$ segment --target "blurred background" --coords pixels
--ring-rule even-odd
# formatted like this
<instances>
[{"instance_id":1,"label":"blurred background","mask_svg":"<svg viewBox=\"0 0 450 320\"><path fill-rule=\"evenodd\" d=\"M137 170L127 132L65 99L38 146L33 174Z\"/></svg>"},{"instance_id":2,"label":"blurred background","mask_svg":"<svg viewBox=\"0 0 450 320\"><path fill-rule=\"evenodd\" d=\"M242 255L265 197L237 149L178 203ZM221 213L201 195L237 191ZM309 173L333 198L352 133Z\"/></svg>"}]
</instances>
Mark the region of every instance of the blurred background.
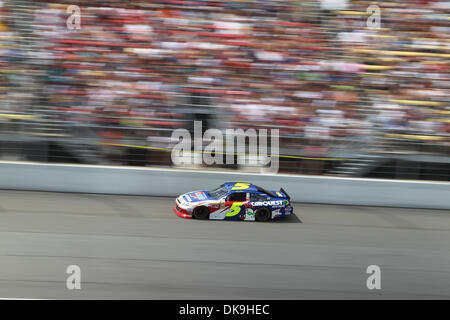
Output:
<instances>
[{"instance_id":1,"label":"blurred background","mask_svg":"<svg viewBox=\"0 0 450 320\"><path fill-rule=\"evenodd\" d=\"M378 4L381 10L381 28L367 27L371 1L287 1L267 0L213 1L199 0L133 1L70 1L60 4L55 1L3 0L0 4L0 160L142 166L174 167L171 160L171 133L178 128L193 130L193 120L203 120L203 128L280 129L280 173L450 181L450 97L449 92L450 32L450 2L418 0L405 2L383 1ZM69 30L67 8L72 3L81 8L81 30ZM224 166L219 169L251 171L247 166Z\"/></svg>"}]
</instances>

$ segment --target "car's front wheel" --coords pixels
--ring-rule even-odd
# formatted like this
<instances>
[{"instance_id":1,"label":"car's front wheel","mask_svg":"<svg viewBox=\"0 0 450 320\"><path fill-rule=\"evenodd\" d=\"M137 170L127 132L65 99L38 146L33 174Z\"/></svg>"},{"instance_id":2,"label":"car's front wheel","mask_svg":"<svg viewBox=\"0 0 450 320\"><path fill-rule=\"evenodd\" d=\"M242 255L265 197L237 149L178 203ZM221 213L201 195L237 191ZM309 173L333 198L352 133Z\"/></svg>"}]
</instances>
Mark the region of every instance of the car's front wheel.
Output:
<instances>
[{"instance_id":1,"label":"car's front wheel","mask_svg":"<svg viewBox=\"0 0 450 320\"><path fill-rule=\"evenodd\" d=\"M205 206L201 206L196 208L195 208L193 212L193 217L196 219L202 219L202 220L210 218L209 217L209 212L208 208L204 207Z\"/></svg>"},{"instance_id":2,"label":"car's front wheel","mask_svg":"<svg viewBox=\"0 0 450 320\"><path fill-rule=\"evenodd\" d=\"M269 221L271 217L271 213L269 209L265 208L261 208L257 210L255 214L255 220L257 221L264 222Z\"/></svg>"}]
</instances>

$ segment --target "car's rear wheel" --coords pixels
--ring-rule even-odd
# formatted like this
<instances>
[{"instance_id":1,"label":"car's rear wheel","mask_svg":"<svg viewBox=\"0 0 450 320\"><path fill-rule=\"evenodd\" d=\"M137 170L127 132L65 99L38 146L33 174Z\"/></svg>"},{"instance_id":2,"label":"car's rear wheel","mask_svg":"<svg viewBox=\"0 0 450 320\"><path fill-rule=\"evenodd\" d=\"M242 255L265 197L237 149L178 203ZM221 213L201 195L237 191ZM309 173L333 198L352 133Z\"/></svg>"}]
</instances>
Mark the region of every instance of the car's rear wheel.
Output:
<instances>
[{"instance_id":1,"label":"car's rear wheel","mask_svg":"<svg viewBox=\"0 0 450 320\"><path fill-rule=\"evenodd\" d=\"M269 221L271 217L271 213L269 209L265 208L261 208L257 210L255 214L255 220L257 221L264 222Z\"/></svg>"},{"instance_id":2,"label":"car's rear wheel","mask_svg":"<svg viewBox=\"0 0 450 320\"><path fill-rule=\"evenodd\" d=\"M205 206L201 206L196 208L195 208L193 212L193 217L196 219L202 219L200 220L208 219L209 217L209 212L208 208L204 207Z\"/></svg>"}]
</instances>

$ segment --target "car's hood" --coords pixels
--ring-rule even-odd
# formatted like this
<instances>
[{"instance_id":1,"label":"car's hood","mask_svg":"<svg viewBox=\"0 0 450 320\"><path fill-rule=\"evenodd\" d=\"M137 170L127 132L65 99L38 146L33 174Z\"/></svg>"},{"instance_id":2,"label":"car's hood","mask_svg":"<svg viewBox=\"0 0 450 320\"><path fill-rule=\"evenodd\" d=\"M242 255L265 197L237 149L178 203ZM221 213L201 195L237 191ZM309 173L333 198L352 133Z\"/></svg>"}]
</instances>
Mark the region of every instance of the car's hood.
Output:
<instances>
[{"instance_id":1,"label":"car's hood","mask_svg":"<svg viewBox=\"0 0 450 320\"><path fill-rule=\"evenodd\" d=\"M214 198L210 197L208 191L194 191L182 195L181 197L185 202L189 202L190 203L203 201L208 200L214 200Z\"/></svg>"}]
</instances>

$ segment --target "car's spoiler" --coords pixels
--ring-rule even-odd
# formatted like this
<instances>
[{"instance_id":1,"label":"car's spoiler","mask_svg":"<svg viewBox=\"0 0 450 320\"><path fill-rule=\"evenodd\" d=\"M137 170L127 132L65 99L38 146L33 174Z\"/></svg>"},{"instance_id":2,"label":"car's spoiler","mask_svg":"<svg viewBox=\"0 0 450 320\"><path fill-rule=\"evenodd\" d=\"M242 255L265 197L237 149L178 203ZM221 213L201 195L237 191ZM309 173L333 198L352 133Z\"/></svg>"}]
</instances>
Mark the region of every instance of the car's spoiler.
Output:
<instances>
[{"instance_id":1,"label":"car's spoiler","mask_svg":"<svg viewBox=\"0 0 450 320\"><path fill-rule=\"evenodd\" d=\"M290 200L291 199L289 195L287 193L282 187L280 190L280 192L281 192L285 194L288 200Z\"/></svg>"}]
</instances>

